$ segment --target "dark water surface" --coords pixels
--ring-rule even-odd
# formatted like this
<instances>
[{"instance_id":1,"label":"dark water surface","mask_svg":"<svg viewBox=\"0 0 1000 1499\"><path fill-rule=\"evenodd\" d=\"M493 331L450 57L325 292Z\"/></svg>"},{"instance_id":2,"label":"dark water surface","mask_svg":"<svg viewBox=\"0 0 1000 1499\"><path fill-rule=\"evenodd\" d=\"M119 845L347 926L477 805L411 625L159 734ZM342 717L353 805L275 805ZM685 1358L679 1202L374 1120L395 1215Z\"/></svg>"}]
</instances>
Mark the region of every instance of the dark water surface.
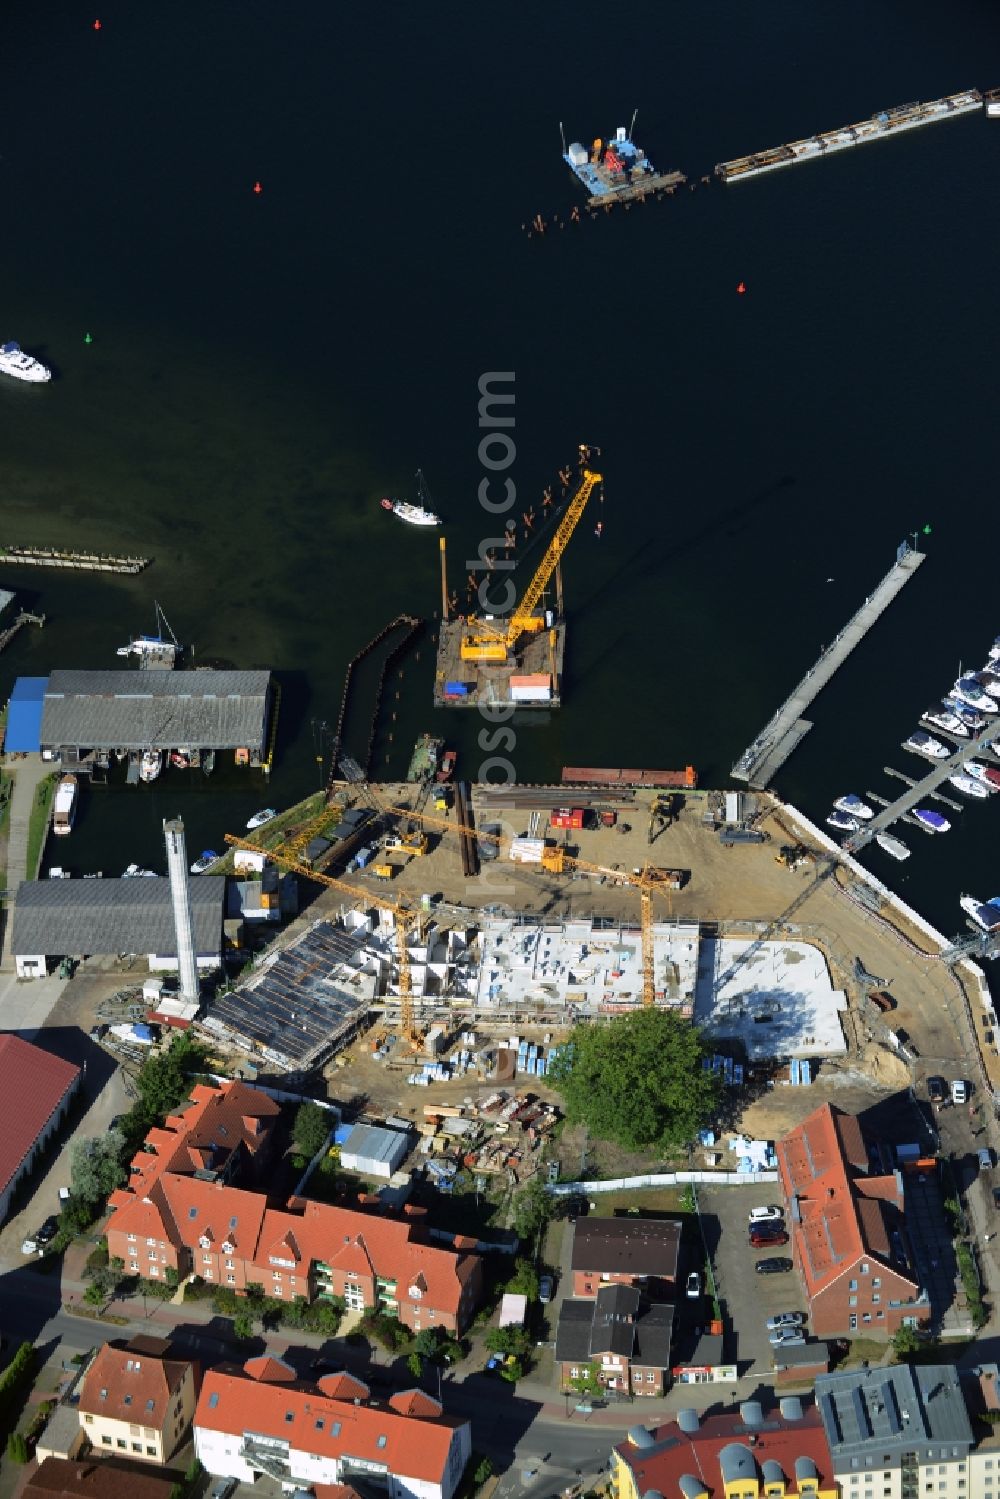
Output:
<instances>
[{"instance_id":1,"label":"dark water surface","mask_svg":"<svg viewBox=\"0 0 1000 1499\"><path fill-rule=\"evenodd\" d=\"M317 784L315 722L334 720L347 658L401 609L431 617L438 601L435 536L404 529L377 508L382 492L405 493L419 464L446 519L454 585L488 527L477 503L477 380L483 370L516 370L516 482L529 503L583 438L603 447L604 538L582 525L567 556L567 707L517 732L518 778L556 778L562 762L697 766L704 782L724 785L732 760L882 574L902 536L927 522L929 561L814 707L815 728L776 786L817 817L842 790L887 789L882 764L914 770L897 746L963 661L978 664L1000 626L993 536L998 124L978 114L730 188L717 185L529 242L520 225L582 201L559 156L559 118L571 140L608 134L640 107L636 136L658 166L701 175L721 159L866 117L881 107L1000 83L998 15L988 0L847 0L836 7L678 0L613 9L595 3L347 7L328 0L189 0L100 3L101 31L80 3L8 0L0 20L2 327L57 370L51 387L0 386L1 540L150 553L156 565L135 581L0 572L0 579L51 617L0 657L0 692L20 673L116 665L115 647L151 623L154 596L200 657L277 670L285 687L278 764L269 789L239 777L165 776L152 791L91 793L72 845L79 868L162 862L160 818L181 809L196 849L218 841L263 802L287 803ZM954 930L961 890L993 895L997 808L974 804L946 840L911 835L915 858L885 872L932 918ZM446 734L474 775L478 722L430 710L432 654L426 642L402 680L389 769L423 728Z\"/></svg>"}]
</instances>

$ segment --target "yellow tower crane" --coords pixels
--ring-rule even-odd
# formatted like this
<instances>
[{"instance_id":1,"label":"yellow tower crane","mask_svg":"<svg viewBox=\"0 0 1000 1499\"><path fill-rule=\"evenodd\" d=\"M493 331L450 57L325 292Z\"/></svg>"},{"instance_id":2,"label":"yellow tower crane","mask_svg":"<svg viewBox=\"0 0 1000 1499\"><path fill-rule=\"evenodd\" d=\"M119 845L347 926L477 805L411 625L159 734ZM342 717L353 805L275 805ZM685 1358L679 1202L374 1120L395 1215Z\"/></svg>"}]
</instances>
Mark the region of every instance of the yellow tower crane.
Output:
<instances>
[{"instance_id":1,"label":"yellow tower crane","mask_svg":"<svg viewBox=\"0 0 1000 1499\"><path fill-rule=\"evenodd\" d=\"M261 847L242 837L226 834L225 842L234 847L264 854L278 866L349 895L358 903L372 906L393 913L395 926L401 1012L401 1030L409 1043L415 1045L421 1038L415 1022L408 942L411 927L420 925L420 914L399 902L367 890L363 890L335 877L314 870L299 859L288 857L285 853Z\"/></svg>"},{"instance_id":2,"label":"yellow tower crane","mask_svg":"<svg viewBox=\"0 0 1000 1499\"><path fill-rule=\"evenodd\" d=\"M468 661L504 663L508 661L520 637L526 633L537 633L545 627L544 614L535 614L544 593L595 488L603 482L602 474L584 469L580 485L559 522L539 566L506 624L477 619L470 620L470 632L463 638L460 651L461 659Z\"/></svg>"}]
</instances>

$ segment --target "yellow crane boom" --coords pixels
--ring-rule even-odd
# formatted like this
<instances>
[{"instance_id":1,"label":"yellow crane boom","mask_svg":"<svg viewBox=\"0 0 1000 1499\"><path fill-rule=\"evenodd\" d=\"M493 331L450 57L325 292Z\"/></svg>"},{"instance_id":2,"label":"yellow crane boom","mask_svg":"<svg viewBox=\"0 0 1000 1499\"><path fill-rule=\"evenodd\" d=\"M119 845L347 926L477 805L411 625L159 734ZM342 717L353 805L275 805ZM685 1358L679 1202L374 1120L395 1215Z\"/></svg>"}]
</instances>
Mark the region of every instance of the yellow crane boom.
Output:
<instances>
[{"instance_id":1,"label":"yellow crane boom","mask_svg":"<svg viewBox=\"0 0 1000 1499\"><path fill-rule=\"evenodd\" d=\"M474 620L472 631L462 642L461 655L463 659L493 659L506 660L521 635L541 628L544 622L535 612L595 488L604 481L600 473L585 469L579 486L560 520L538 567L505 626Z\"/></svg>"},{"instance_id":2,"label":"yellow crane boom","mask_svg":"<svg viewBox=\"0 0 1000 1499\"><path fill-rule=\"evenodd\" d=\"M396 924L396 941L401 1011L401 1029L409 1042L413 1043L420 1039L414 1017L411 974L408 946L410 927L419 923L420 915L397 901L367 890L361 890L345 881L312 869L299 859L290 857L278 851L264 848L242 837L226 834L225 842L231 846L263 854L279 866L349 895L357 902L393 913Z\"/></svg>"}]
</instances>

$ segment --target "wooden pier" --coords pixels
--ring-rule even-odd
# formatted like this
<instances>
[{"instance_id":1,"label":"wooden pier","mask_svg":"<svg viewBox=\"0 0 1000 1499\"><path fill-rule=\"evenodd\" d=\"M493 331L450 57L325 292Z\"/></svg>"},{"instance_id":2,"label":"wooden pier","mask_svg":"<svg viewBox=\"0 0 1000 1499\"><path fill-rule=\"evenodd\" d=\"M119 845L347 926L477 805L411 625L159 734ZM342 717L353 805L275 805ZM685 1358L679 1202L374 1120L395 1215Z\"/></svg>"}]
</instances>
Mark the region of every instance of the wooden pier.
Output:
<instances>
[{"instance_id":1,"label":"wooden pier","mask_svg":"<svg viewBox=\"0 0 1000 1499\"><path fill-rule=\"evenodd\" d=\"M600 210L610 211L617 203L639 202L665 194L669 195L689 181L685 173L678 171L642 176L631 183L610 192L589 197L585 205L590 213Z\"/></svg>"},{"instance_id":2,"label":"wooden pier","mask_svg":"<svg viewBox=\"0 0 1000 1499\"><path fill-rule=\"evenodd\" d=\"M43 627L45 623L45 614L38 615L25 611L21 611L12 623L0 633L0 651L1 653L25 625L32 624Z\"/></svg>"},{"instance_id":3,"label":"wooden pier","mask_svg":"<svg viewBox=\"0 0 1000 1499\"><path fill-rule=\"evenodd\" d=\"M152 559L141 557L125 557L103 554L91 554L45 548L11 547L0 547L0 563L62 568L83 571L138 575L150 565Z\"/></svg>"},{"instance_id":4,"label":"wooden pier","mask_svg":"<svg viewBox=\"0 0 1000 1499\"><path fill-rule=\"evenodd\" d=\"M860 642L924 560L924 555L904 541L898 549L895 563L861 607L809 670L771 720L731 768L733 777L760 789L765 787L812 726L802 715L851 652Z\"/></svg>"}]
</instances>

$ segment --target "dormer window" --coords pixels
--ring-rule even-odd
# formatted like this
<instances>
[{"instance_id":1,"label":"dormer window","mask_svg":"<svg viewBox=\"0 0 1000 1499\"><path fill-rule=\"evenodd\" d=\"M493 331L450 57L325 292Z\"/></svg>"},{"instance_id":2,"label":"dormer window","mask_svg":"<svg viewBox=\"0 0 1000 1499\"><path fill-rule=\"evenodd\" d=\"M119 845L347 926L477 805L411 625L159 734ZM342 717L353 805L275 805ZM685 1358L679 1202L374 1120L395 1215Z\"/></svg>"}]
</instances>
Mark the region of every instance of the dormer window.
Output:
<instances>
[{"instance_id":1,"label":"dormer window","mask_svg":"<svg viewBox=\"0 0 1000 1499\"><path fill-rule=\"evenodd\" d=\"M227 1255L232 1255L235 1250L235 1246L233 1242L227 1239L222 1245L222 1252Z\"/></svg>"},{"instance_id":2,"label":"dormer window","mask_svg":"<svg viewBox=\"0 0 1000 1499\"><path fill-rule=\"evenodd\" d=\"M415 1284L408 1287L408 1294L411 1299L421 1299L423 1293L421 1287Z\"/></svg>"},{"instance_id":3,"label":"dormer window","mask_svg":"<svg viewBox=\"0 0 1000 1499\"><path fill-rule=\"evenodd\" d=\"M209 1249L211 1245L211 1239L206 1235L202 1235L199 1239L199 1245L204 1249Z\"/></svg>"}]
</instances>

